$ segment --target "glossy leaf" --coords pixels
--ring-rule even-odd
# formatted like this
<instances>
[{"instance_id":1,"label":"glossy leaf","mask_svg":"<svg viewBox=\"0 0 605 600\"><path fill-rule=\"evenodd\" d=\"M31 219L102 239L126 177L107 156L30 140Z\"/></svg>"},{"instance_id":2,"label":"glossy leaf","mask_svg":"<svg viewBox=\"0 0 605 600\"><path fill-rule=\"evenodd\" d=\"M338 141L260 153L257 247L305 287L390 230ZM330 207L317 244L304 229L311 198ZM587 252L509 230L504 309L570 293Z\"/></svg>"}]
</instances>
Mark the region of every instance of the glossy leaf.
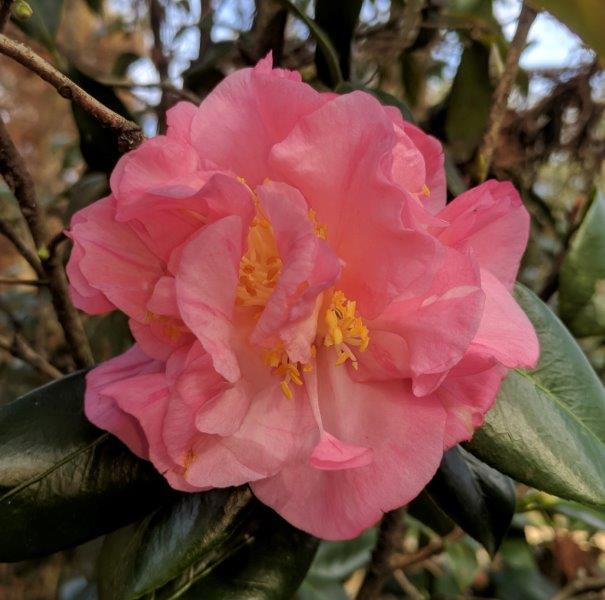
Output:
<instances>
[{"instance_id":1,"label":"glossy leaf","mask_svg":"<svg viewBox=\"0 0 605 600\"><path fill-rule=\"evenodd\" d=\"M463 52L460 64L457 71L447 103L445 130L452 155L456 162L463 162L470 159L474 151L482 138L491 103L493 88L488 77L489 65L489 48L480 43L473 41Z\"/></svg>"},{"instance_id":2,"label":"glossy leaf","mask_svg":"<svg viewBox=\"0 0 605 600\"><path fill-rule=\"evenodd\" d=\"M315 22L328 36L337 54L341 72L344 80L348 80L350 76L350 65L352 37L357 24L363 0L317 0L315 6ZM338 82L333 80L328 62L321 49L318 45L315 55L318 78L330 87L334 87Z\"/></svg>"},{"instance_id":3,"label":"glossy leaf","mask_svg":"<svg viewBox=\"0 0 605 600\"><path fill-rule=\"evenodd\" d=\"M106 537L100 560L99 583L101 598L119 598L123 600L139 598L165 585L178 577L194 564L201 571L211 565L222 552L222 548L235 534L250 509L251 494L246 488L215 490L205 493L180 495L172 502L160 508L140 522L127 527Z\"/></svg>"},{"instance_id":4,"label":"glossy leaf","mask_svg":"<svg viewBox=\"0 0 605 600\"><path fill-rule=\"evenodd\" d=\"M560 0L528 0L529 4L538 10L547 10L582 38L585 43L593 48L601 58L601 60L605 60L605 38L603 34L605 27L605 9L602 0Z\"/></svg>"},{"instance_id":5,"label":"glossy leaf","mask_svg":"<svg viewBox=\"0 0 605 600\"><path fill-rule=\"evenodd\" d=\"M605 194L599 192L595 196L580 226L572 239L560 271L559 305L561 317L576 336L605 335Z\"/></svg>"},{"instance_id":6,"label":"glossy leaf","mask_svg":"<svg viewBox=\"0 0 605 600\"><path fill-rule=\"evenodd\" d=\"M484 546L493 557L499 547L510 524L515 510L515 488L511 479L485 464L460 447L454 447L446 453L436 474L426 488L426 492L445 513L465 531Z\"/></svg>"},{"instance_id":7,"label":"glossy leaf","mask_svg":"<svg viewBox=\"0 0 605 600\"><path fill-rule=\"evenodd\" d=\"M486 423L475 435L469 447L473 454L493 467L521 482L564 498L595 505L605 505L605 389L574 339L550 309L531 292L519 285L516 291L517 299L532 321L540 339L541 355L538 367L533 371L514 370L510 372L503 384L494 407L488 413Z\"/></svg>"},{"instance_id":8,"label":"glossy leaf","mask_svg":"<svg viewBox=\"0 0 605 600\"><path fill-rule=\"evenodd\" d=\"M78 372L40 388L0 408L0 552L0 562L18 561L50 553L82 543L140 518L162 501L168 493L168 487L150 464L135 457L120 442L99 430L87 421L82 412L84 385L84 372Z\"/></svg>"},{"instance_id":9,"label":"glossy leaf","mask_svg":"<svg viewBox=\"0 0 605 600\"><path fill-rule=\"evenodd\" d=\"M245 520L239 533L217 548L211 561L206 560L199 564L193 564L177 579L150 595L145 596L146 600L170 600L178 598L187 600L290 600L306 575L317 548L318 540L293 527L271 510L253 500L253 509Z\"/></svg>"},{"instance_id":10,"label":"glossy leaf","mask_svg":"<svg viewBox=\"0 0 605 600\"><path fill-rule=\"evenodd\" d=\"M21 20L13 19L13 22L21 28L26 33L51 51L55 49L55 39L60 23L63 4L63 0L27 0L33 12L32 16L26 20Z\"/></svg>"}]
</instances>

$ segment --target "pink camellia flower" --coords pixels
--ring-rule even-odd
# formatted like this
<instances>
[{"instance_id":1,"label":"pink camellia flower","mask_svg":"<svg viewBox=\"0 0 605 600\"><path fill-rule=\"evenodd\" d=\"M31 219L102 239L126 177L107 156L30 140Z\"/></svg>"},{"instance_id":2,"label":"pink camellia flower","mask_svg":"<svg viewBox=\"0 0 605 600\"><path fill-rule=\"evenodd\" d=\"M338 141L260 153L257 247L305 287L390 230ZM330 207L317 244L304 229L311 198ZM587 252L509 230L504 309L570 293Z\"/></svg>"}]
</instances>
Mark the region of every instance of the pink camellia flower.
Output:
<instances>
[{"instance_id":1,"label":"pink camellia flower","mask_svg":"<svg viewBox=\"0 0 605 600\"><path fill-rule=\"evenodd\" d=\"M270 56L254 67L231 74L198 106L181 102L168 112L168 134L150 139L120 160L111 178L111 195L76 213L69 234L75 244L68 267L73 300L80 309L94 315L118 308L127 314L136 343L128 352L97 367L88 375L85 408L90 421L121 438L137 455L150 460L174 488L188 492L249 483L256 496L297 527L326 539L353 538L387 511L411 501L433 476L446 449L470 437L492 404L508 368L534 366L539 348L532 326L510 293L528 237L529 217L512 185L489 181L447 204L441 145L366 93L324 94L301 82L299 74L272 68Z\"/></svg>"}]
</instances>

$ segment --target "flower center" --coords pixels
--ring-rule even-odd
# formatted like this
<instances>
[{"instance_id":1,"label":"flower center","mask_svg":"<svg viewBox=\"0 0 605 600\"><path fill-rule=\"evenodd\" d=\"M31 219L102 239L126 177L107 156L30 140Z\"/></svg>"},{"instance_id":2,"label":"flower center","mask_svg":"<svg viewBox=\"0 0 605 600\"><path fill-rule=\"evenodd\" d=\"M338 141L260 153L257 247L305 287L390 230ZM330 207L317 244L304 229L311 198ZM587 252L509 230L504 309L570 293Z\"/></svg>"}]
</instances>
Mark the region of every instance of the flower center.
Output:
<instances>
[{"instance_id":1,"label":"flower center","mask_svg":"<svg viewBox=\"0 0 605 600\"><path fill-rule=\"evenodd\" d=\"M356 313L356 302L347 299L342 291L336 290L333 295L330 306L325 313L325 323L327 327L327 333L324 339L324 346L329 347L334 347L337 352L336 364L340 365L351 359L353 368L358 369L357 359L350 346L358 348L360 353L365 351L369 343L369 333L362 320Z\"/></svg>"},{"instance_id":2,"label":"flower center","mask_svg":"<svg viewBox=\"0 0 605 600\"><path fill-rule=\"evenodd\" d=\"M292 362L284 348L281 342L275 348L265 351L264 358L265 364L273 370L273 374L281 378L280 387L283 394L287 399L293 399L293 393L290 387L291 382L301 387L303 383L301 372L311 372L314 366L310 363L302 364L298 362ZM313 344L311 347L313 357L316 353L316 348Z\"/></svg>"},{"instance_id":3,"label":"flower center","mask_svg":"<svg viewBox=\"0 0 605 600\"><path fill-rule=\"evenodd\" d=\"M255 198L256 209L257 213L253 220L249 229L247 241L247 250L240 262L239 271L239 279L236 294L236 304L240 306L256 307L260 308L264 307L269 299L278 280L283 266L278 250L272 225L263 212L258 199Z\"/></svg>"}]
</instances>

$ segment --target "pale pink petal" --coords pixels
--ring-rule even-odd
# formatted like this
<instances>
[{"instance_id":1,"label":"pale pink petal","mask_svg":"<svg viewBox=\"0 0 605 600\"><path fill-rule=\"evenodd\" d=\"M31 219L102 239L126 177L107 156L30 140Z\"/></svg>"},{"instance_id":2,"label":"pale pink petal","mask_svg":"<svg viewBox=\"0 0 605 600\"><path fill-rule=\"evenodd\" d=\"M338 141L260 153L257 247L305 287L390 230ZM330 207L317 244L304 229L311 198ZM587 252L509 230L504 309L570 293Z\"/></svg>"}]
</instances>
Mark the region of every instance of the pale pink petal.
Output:
<instances>
[{"instance_id":1,"label":"pale pink petal","mask_svg":"<svg viewBox=\"0 0 605 600\"><path fill-rule=\"evenodd\" d=\"M474 346L494 358L503 365L510 368L520 367L527 368L532 368L536 366L539 356L539 343L534 328L526 315L502 283L487 270L481 270L482 289L485 293L485 305L479 329L473 341Z\"/></svg>"},{"instance_id":2,"label":"pale pink petal","mask_svg":"<svg viewBox=\"0 0 605 600\"><path fill-rule=\"evenodd\" d=\"M340 261L327 244L315 234L314 226L309 217L307 204L300 193L286 184L270 182L257 189L264 210L273 228L280 257L283 264L278 282L251 336L251 342L271 347L283 329L288 328L286 333L287 349L291 360L305 362L310 361L310 345L315 337L313 329L305 328L306 322L314 313L318 296L327 288L332 286L340 273ZM299 322L309 335L298 337L294 328Z\"/></svg>"},{"instance_id":3,"label":"pale pink petal","mask_svg":"<svg viewBox=\"0 0 605 600\"><path fill-rule=\"evenodd\" d=\"M135 345L125 353L107 361L89 372L86 377L86 387L84 408L87 418L98 427L110 432L126 444L134 453L143 458L148 458L148 444L144 434L137 420L122 410L114 397L106 392L107 387L117 381L127 380L140 374L159 373L162 369L163 365L147 356Z\"/></svg>"},{"instance_id":4,"label":"pale pink petal","mask_svg":"<svg viewBox=\"0 0 605 600\"><path fill-rule=\"evenodd\" d=\"M168 138L173 138L185 143L190 143L191 137L191 123L198 109L196 105L187 101L180 101L173 106L166 112L167 130L166 134Z\"/></svg>"},{"instance_id":5,"label":"pale pink petal","mask_svg":"<svg viewBox=\"0 0 605 600\"><path fill-rule=\"evenodd\" d=\"M444 451L462 441L470 440L475 429L483 424L485 415L495 400L501 383L507 372L505 368L495 363L493 359L483 356L472 347L460 363L449 372L447 377L438 389L430 396L426 398L437 398L445 408L447 415L444 444Z\"/></svg>"},{"instance_id":6,"label":"pale pink petal","mask_svg":"<svg viewBox=\"0 0 605 600\"><path fill-rule=\"evenodd\" d=\"M200 230L185 246L182 251L176 280L177 300L180 312L185 323L212 357L215 369L229 381L234 382L239 378L240 374L238 363L231 344L233 329L232 319L242 250L242 231L245 225L239 216L230 216L222 219Z\"/></svg>"},{"instance_id":7,"label":"pale pink petal","mask_svg":"<svg viewBox=\"0 0 605 600\"><path fill-rule=\"evenodd\" d=\"M479 272L471 256L448 248L444 261L432 281L430 289L420 298L393 302L383 314L370 325L370 330L375 329L398 334L405 342L409 367L414 379L414 392L419 395L427 394L434 386L436 380L420 378L418 376L440 374L451 368L460 361L478 330L484 301Z\"/></svg>"},{"instance_id":8,"label":"pale pink petal","mask_svg":"<svg viewBox=\"0 0 605 600\"><path fill-rule=\"evenodd\" d=\"M310 463L314 468L322 470L340 470L350 468L357 468L369 465L373 459L373 451L369 448L346 443L336 438L328 432L324 432L320 440L313 450L310 459Z\"/></svg>"},{"instance_id":9,"label":"pale pink petal","mask_svg":"<svg viewBox=\"0 0 605 600\"><path fill-rule=\"evenodd\" d=\"M393 124L379 103L369 95L361 92L354 92L333 100L300 121L289 136L271 150L271 167L277 175L301 191L307 202L316 212L318 221L326 226L328 243L345 263L339 287L358 302L360 313L367 317L376 316L388 302L415 284L421 285L427 269L434 259L437 248L433 238L418 231L405 230L401 216L407 205L417 205L415 210L424 211L429 219L434 218L419 205L419 201L392 182L390 173L393 163L392 151L398 141Z\"/></svg>"},{"instance_id":10,"label":"pale pink petal","mask_svg":"<svg viewBox=\"0 0 605 600\"><path fill-rule=\"evenodd\" d=\"M529 216L516 190L510 182L499 182L491 180L462 194L444 208L439 214L439 218L451 224L437 235L443 243L456 247L470 246L481 267L488 270L500 280L507 289L512 289L523 253L526 247L529 234Z\"/></svg>"},{"instance_id":11,"label":"pale pink petal","mask_svg":"<svg viewBox=\"0 0 605 600\"><path fill-rule=\"evenodd\" d=\"M115 221L115 199L111 195L80 211L74 219L70 234L77 250L70 260L70 264L77 265L68 267L70 275L76 275L71 286L83 297L89 296L91 288L98 290L112 304L137 320L144 321L146 313L146 304L158 279L162 276L164 267L140 240L128 224ZM82 288L80 275L88 283Z\"/></svg>"},{"instance_id":12,"label":"pale pink petal","mask_svg":"<svg viewBox=\"0 0 605 600\"><path fill-rule=\"evenodd\" d=\"M356 383L349 377L346 367L333 365L330 361L333 357L329 352L322 361L325 365L319 377L322 414L328 431L348 443L371 448L374 462L366 466L336 470L322 470L303 463L284 468L274 477L251 483L256 496L297 527L325 539L350 539L375 523L385 512L400 507L415 497L432 477L440 462L443 451L445 412L439 401L427 398L415 398L406 384L400 381L368 384Z\"/></svg>"},{"instance_id":13,"label":"pale pink petal","mask_svg":"<svg viewBox=\"0 0 605 600\"><path fill-rule=\"evenodd\" d=\"M217 164L221 168L226 168L246 179L251 186L256 186L268 175L267 158L273 145L284 139L301 117L315 110L327 100L309 86L289 76L285 77L286 71L269 71L268 62L262 62L257 69L242 69L226 77L202 103L192 122L192 143L202 158Z\"/></svg>"}]
</instances>

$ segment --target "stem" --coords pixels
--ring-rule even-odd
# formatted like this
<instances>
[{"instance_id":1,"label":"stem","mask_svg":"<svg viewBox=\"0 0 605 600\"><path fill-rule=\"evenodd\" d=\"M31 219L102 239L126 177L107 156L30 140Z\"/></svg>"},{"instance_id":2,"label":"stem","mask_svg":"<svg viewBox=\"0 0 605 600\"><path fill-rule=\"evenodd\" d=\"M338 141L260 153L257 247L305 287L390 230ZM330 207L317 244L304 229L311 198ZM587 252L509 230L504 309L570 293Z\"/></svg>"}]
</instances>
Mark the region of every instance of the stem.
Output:
<instances>
[{"instance_id":1,"label":"stem","mask_svg":"<svg viewBox=\"0 0 605 600\"><path fill-rule=\"evenodd\" d=\"M91 350L82 324L75 308L69 298L67 282L60 257L56 255L50 257L47 245L49 236L46 226L44 211L38 203L36 198L33 180L22 158L3 124L0 120L0 171L14 195L31 233L39 256L48 260L41 260L43 273L47 279L53 305L59 322L62 327L76 365L81 368L88 367L94 363Z\"/></svg>"},{"instance_id":2,"label":"stem","mask_svg":"<svg viewBox=\"0 0 605 600\"><path fill-rule=\"evenodd\" d=\"M71 100L97 119L102 125L117 132L120 149L125 152L138 146L143 141L144 137L138 125L111 110L81 88L66 76L24 44L11 39L0 33L0 52L18 62L55 87L60 95Z\"/></svg>"},{"instance_id":3,"label":"stem","mask_svg":"<svg viewBox=\"0 0 605 600\"><path fill-rule=\"evenodd\" d=\"M494 92L493 100L487 122L487 129L477 155L476 166L477 177L480 182L485 180L489 171L497 145L510 94L518 72L520 56L525 46L529 31L538 13L524 2L518 21L517 28L507 54L504 70Z\"/></svg>"},{"instance_id":4,"label":"stem","mask_svg":"<svg viewBox=\"0 0 605 600\"><path fill-rule=\"evenodd\" d=\"M422 562L441 552L446 548L447 544L452 542L462 537L463 533L461 529L455 529L444 537L435 540L428 543L419 550L413 554L392 556L391 561L391 568L404 570L404 569Z\"/></svg>"},{"instance_id":5,"label":"stem","mask_svg":"<svg viewBox=\"0 0 605 600\"><path fill-rule=\"evenodd\" d=\"M9 222L0 220L0 234L4 235L15 247L20 254L21 254L34 270L39 277L44 277L44 271L39 257L35 251L31 246L31 241L28 239L29 243L23 239L16 227L12 226Z\"/></svg>"},{"instance_id":6,"label":"stem","mask_svg":"<svg viewBox=\"0 0 605 600\"><path fill-rule=\"evenodd\" d=\"M356 600L374 600L378 598L384 584L392 571L391 564L391 556L400 544L403 536L403 520L405 513L405 507L384 514L380 526L378 539L373 551L370 563L361 587L357 593Z\"/></svg>"}]
</instances>

